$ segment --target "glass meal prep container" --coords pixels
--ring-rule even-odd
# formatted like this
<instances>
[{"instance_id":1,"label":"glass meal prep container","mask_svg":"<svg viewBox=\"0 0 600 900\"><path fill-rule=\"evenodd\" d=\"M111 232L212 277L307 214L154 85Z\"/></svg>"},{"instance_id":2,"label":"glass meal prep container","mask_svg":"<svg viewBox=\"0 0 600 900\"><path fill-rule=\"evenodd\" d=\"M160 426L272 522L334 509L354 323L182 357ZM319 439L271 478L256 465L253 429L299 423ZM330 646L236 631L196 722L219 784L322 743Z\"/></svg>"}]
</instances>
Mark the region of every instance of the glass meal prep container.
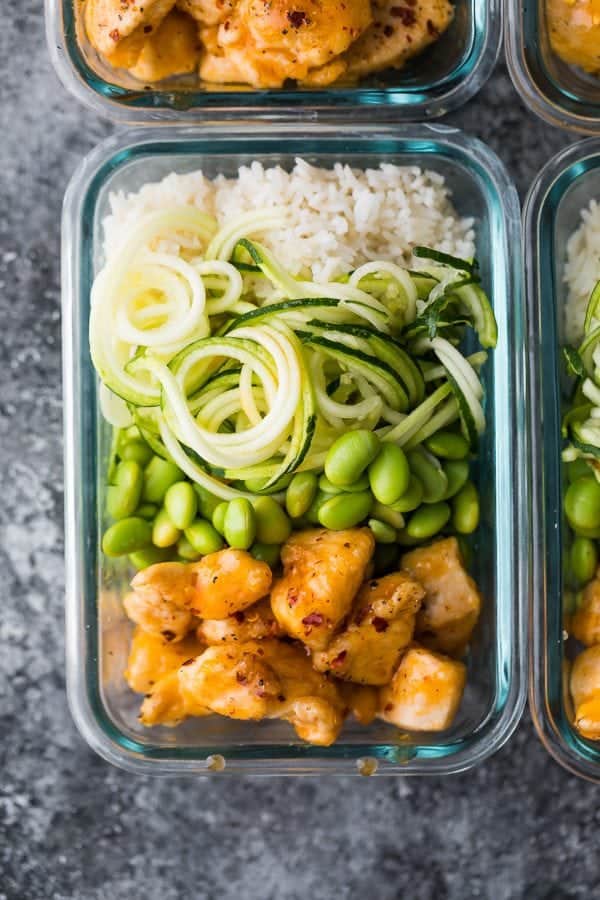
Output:
<instances>
[{"instance_id":1,"label":"glass meal prep container","mask_svg":"<svg viewBox=\"0 0 600 900\"><path fill-rule=\"evenodd\" d=\"M67 579L67 655L68 691L73 715L84 738L107 760L132 770L159 773L200 773L225 766L225 771L278 774L371 772L396 774L447 773L464 770L490 755L506 741L519 720L524 700L522 607L528 582L526 497L528 488L524 393L525 334L519 270L520 220L517 194L499 160L481 143L443 126L343 127L309 125L299 137L295 126L261 129L252 126L154 129L141 129L107 140L85 159L74 176L65 199L63 227L63 290ZM240 165L253 160L290 167L297 155L324 167L340 160L361 168L384 161L432 168L445 176L459 214L475 216L483 284L491 292L499 327L499 344L484 369L488 428L482 442L479 466L472 472L482 497L482 522L473 542L473 573L484 596L483 613L469 652L467 690L453 727L441 734L404 734L380 721L367 728L348 721L337 743L326 749L299 742L286 722L249 723L214 717L192 720L175 729L145 729L137 720L139 697L131 692L123 678L131 629L120 605L130 573L122 563L103 559L99 550L105 495L110 428L100 417L95 376L88 351L89 286L102 260L101 224L111 191L136 189L171 172L202 168L206 175L235 175Z\"/></svg>"},{"instance_id":2,"label":"glass meal prep container","mask_svg":"<svg viewBox=\"0 0 600 900\"><path fill-rule=\"evenodd\" d=\"M391 70L363 80L356 86L331 86L327 88L258 90L230 85L201 85L196 75L173 78L149 86L137 81L125 71L114 69L102 61L85 36L82 25L80 0L46 0L47 39L54 66L64 85L82 102L109 118L141 123L162 120L192 121L202 118L220 119L248 115L272 118L310 116L322 112L332 115L343 115L351 111L353 118L372 119L375 110L395 120L422 120L442 115L465 102L477 92L490 75L498 55L501 38L501 0L455 0L456 15L448 31L422 55L401 71Z\"/></svg>"},{"instance_id":3,"label":"glass meal prep container","mask_svg":"<svg viewBox=\"0 0 600 900\"><path fill-rule=\"evenodd\" d=\"M564 151L548 163L530 192L525 211L526 257L531 356L533 485L532 506L533 587L531 604L530 701L535 725L545 746L556 759L573 772L600 782L600 743L585 739L573 728L568 685L569 663L581 651L564 627L564 615L569 612L571 599L565 580L565 565L571 533L562 511L566 478L561 461L561 412L568 397L561 348L564 344L564 307L567 297L567 285L562 281L567 239L580 223L580 213L592 197L600 198L600 139L588 139Z\"/></svg>"},{"instance_id":4,"label":"glass meal prep container","mask_svg":"<svg viewBox=\"0 0 600 900\"><path fill-rule=\"evenodd\" d=\"M508 64L512 79L524 102L539 115L554 125L590 134L600 134L600 75L594 76L563 61L552 48L549 33L549 21L546 4L549 0L507 0L505 12L505 45Z\"/></svg>"}]
</instances>

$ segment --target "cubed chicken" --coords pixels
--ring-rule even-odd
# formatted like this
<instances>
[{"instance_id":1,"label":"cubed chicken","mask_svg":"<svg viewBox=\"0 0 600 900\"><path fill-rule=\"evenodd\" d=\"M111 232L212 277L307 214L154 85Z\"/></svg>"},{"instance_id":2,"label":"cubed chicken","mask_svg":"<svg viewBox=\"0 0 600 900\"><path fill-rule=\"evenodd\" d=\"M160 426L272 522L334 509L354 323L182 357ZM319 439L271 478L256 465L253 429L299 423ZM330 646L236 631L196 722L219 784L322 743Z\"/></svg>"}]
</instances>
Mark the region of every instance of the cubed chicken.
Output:
<instances>
[{"instance_id":1,"label":"cubed chicken","mask_svg":"<svg viewBox=\"0 0 600 900\"><path fill-rule=\"evenodd\" d=\"M129 68L132 75L142 81L150 83L162 80L174 75L179 75L195 72L198 63L200 46L196 23L188 16L176 10L172 10L151 34L147 35L135 64Z\"/></svg>"},{"instance_id":2,"label":"cubed chicken","mask_svg":"<svg viewBox=\"0 0 600 900\"><path fill-rule=\"evenodd\" d=\"M580 606L571 619L570 632L575 638L588 647L600 643L600 580L597 576L584 588Z\"/></svg>"},{"instance_id":3,"label":"cubed chicken","mask_svg":"<svg viewBox=\"0 0 600 900\"><path fill-rule=\"evenodd\" d=\"M183 640L193 626L193 616L189 609L180 606L166 597L159 597L135 591L126 595L123 602L125 612L130 619L142 629L150 634L169 642L175 643Z\"/></svg>"},{"instance_id":4,"label":"cubed chicken","mask_svg":"<svg viewBox=\"0 0 600 900\"><path fill-rule=\"evenodd\" d=\"M84 17L86 32L91 44L114 65L127 68L135 65L145 41L160 24L175 4L175 0L146 0L142 3L131 3L120 0L87 0L84 9Z\"/></svg>"},{"instance_id":5,"label":"cubed chicken","mask_svg":"<svg viewBox=\"0 0 600 900\"><path fill-rule=\"evenodd\" d=\"M574 709L574 722L575 726L582 736L591 740L600 740L600 644L596 644L578 655L573 664L570 679L570 688Z\"/></svg>"},{"instance_id":6,"label":"cubed chicken","mask_svg":"<svg viewBox=\"0 0 600 900\"><path fill-rule=\"evenodd\" d=\"M313 650L324 650L351 610L354 598L363 581L374 550L374 540L370 529L360 528L343 531L332 531L317 529L294 533L283 546L281 557L285 574L273 587L271 598L272 609L282 629L288 634L302 641Z\"/></svg>"},{"instance_id":7,"label":"cubed chicken","mask_svg":"<svg viewBox=\"0 0 600 900\"><path fill-rule=\"evenodd\" d=\"M480 614L481 598L474 581L467 573L464 567L457 540L453 537L437 541L429 546L412 551L402 557L402 566L416 580L422 584L425 590L425 597L417 617L416 632L419 642L432 649L458 656L464 652Z\"/></svg>"},{"instance_id":8,"label":"cubed chicken","mask_svg":"<svg viewBox=\"0 0 600 900\"><path fill-rule=\"evenodd\" d=\"M272 611L269 597L245 610L237 612L232 616L225 619L207 619L202 621L197 628L197 635L200 640L209 645L215 645L227 642L244 642L279 636L283 633Z\"/></svg>"},{"instance_id":9,"label":"cubed chicken","mask_svg":"<svg viewBox=\"0 0 600 900\"><path fill-rule=\"evenodd\" d=\"M411 731L439 732L450 727L460 704L466 679L466 668L463 663L421 647L414 646L405 653L389 685L380 690L380 717L399 728Z\"/></svg>"},{"instance_id":10,"label":"cubed chicken","mask_svg":"<svg viewBox=\"0 0 600 900\"><path fill-rule=\"evenodd\" d=\"M428 46L437 40L448 27L453 17L453 7L448 0L420 0L398 3L398 0L372 0L373 16L373 23L368 29L353 45L345 55L348 74L357 77L390 68L401 68L412 57L420 53Z\"/></svg>"},{"instance_id":11,"label":"cubed chicken","mask_svg":"<svg viewBox=\"0 0 600 900\"><path fill-rule=\"evenodd\" d=\"M551 46L555 53L567 63L577 66L591 73L600 74L600 5L597 0L546 0L546 16Z\"/></svg>"},{"instance_id":12,"label":"cubed chicken","mask_svg":"<svg viewBox=\"0 0 600 900\"><path fill-rule=\"evenodd\" d=\"M301 647L272 639L240 644L226 644L210 647L194 660L187 661L177 672L178 688L174 686L171 674L162 679L144 700L141 717L142 724L172 724L187 716L214 713L240 720L260 720L266 718L281 718L291 722L300 738L311 743L327 746L335 741L343 724L344 703L335 685L324 676L315 672Z\"/></svg>"},{"instance_id":13,"label":"cubed chicken","mask_svg":"<svg viewBox=\"0 0 600 900\"><path fill-rule=\"evenodd\" d=\"M281 87L287 79L306 80L311 73L321 71L321 84L338 78L346 64L331 65L368 27L372 21L371 0L273 0L267 4L262 0L239 0L233 12L218 28L218 32L207 35L202 29L202 38L209 51L201 60L200 75L206 81L247 83L259 88Z\"/></svg>"},{"instance_id":14,"label":"cubed chicken","mask_svg":"<svg viewBox=\"0 0 600 900\"><path fill-rule=\"evenodd\" d=\"M316 669L323 672L327 671L338 678L362 684L385 685L390 681L399 661L402 652L413 639L416 616L425 593L423 587L404 572L396 572L383 577L371 580L364 585L357 596L349 622L340 633L333 638L326 650L313 653L313 662Z\"/></svg>"},{"instance_id":15,"label":"cubed chicken","mask_svg":"<svg viewBox=\"0 0 600 900\"><path fill-rule=\"evenodd\" d=\"M168 641L161 636L148 633L138 626L135 630L132 639L125 678L131 689L139 693L146 693L159 681L166 675L178 669L186 659L194 658L202 652L204 646L195 635L191 634L185 637L182 641L174 643Z\"/></svg>"},{"instance_id":16,"label":"cubed chicken","mask_svg":"<svg viewBox=\"0 0 600 900\"><path fill-rule=\"evenodd\" d=\"M205 556L198 563L159 563L140 571L133 579L132 586L137 596L145 598L149 605L159 609L165 603L205 619L224 619L246 609L268 594L271 586L272 576L270 568L266 563L254 559L250 554L240 550L226 549Z\"/></svg>"}]
</instances>

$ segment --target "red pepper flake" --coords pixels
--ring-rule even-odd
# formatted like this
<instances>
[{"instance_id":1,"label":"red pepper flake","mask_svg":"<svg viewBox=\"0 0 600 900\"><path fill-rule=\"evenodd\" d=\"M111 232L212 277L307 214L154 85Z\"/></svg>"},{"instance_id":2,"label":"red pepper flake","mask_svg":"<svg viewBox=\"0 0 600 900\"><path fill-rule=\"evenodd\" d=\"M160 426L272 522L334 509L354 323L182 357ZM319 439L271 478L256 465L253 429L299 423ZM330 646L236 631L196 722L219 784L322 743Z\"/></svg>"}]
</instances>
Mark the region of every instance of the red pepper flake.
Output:
<instances>
[{"instance_id":1,"label":"red pepper flake","mask_svg":"<svg viewBox=\"0 0 600 900\"><path fill-rule=\"evenodd\" d=\"M342 650L331 662L331 668L338 668L342 666L347 656L347 650Z\"/></svg>"},{"instance_id":2,"label":"red pepper flake","mask_svg":"<svg viewBox=\"0 0 600 900\"><path fill-rule=\"evenodd\" d=\"M390 25L389 24L385 26L384 31L384 35L389 38L394 34L394 28Z\"/></svg>"},{"instance_id":3,"label":"red pepper flake","mask_svg":"<svg viewBox=\"0 0 600 900\"><path fill-rule=\"evenodd\" d=\"M324 620L322 614L315 612L305 616L302 620L302 624L306 626L310 626L314 625L318 626L322 625Z\"/></svg>"},{"instance_id":4,"label":"red pepper flake","mask_svg":"<svg viewBox=\"0 0 600 900\"><path fill-rule=\"evenodd\" d=\"M389 623L386 619L377 616L372 619L372 624L378 634L386 631L389 627Z\"/></svg>"},{"instance_id":5,"label":"red pepper flake","mask_svg":"<svg viewBox=\"0 0 600 900\"><path fill-rule=\"evenodd\" d=\"M287 16L288 20L292 26L292 27L297 29L305 25L310 25L310 20L305 11L301 10L288 11Z\"/></svg>"},{"instance_id":6,"label":"red pepper flake","mask_svg":"<svg viewBox=\"0 0 600 900\"><path fill-rule=\"evenodd\" d=\"M109 37L116 43L120 40L120 35L119 30L115 28L109 33Z\"/></svg>"},{"instance_id":7,"label":"red pepper flake","mask_svg":"<svg viewBox=\"0 0 600 900\"><path fill-rule=\"evenodd\" d=\"M409 27L415 24L416 20L416 16L414 11L408 7L402 6L396 6L391 8L390 12L393 17L399 18L404 26Z\"/></svg>"},{"instance_id":8,"label":"red pepper flake","mask_svg":"<svg viewBox=\"0 0 600 900\"><path fill-rule=\"evenodd\" d=\"M436 38L440 36L439 30L433 23L429 18L426 24L428 33L431 37Z\"/></svg>"},{"instance_id":9,"label":"red pepper flake","mask_svg":"<svg viewBox=\"0 0 600 900\"><path fill-rule=\"evenodd\" d=\"M233 614L233 618L239 623L237 624L242 624L245 620L245 613L242 611L237 611Z\"/></svg>"},{"instance_id":10,"label":"red pepper flake","mask_svg":"<svg viewBox=\"0 0 600 900\"><path fill-rule=\"evenodd\" d=\"M386 712L388 712L392 711L393 707L393 705L392 703L388 703L384 708L385 713Z\"/></svg>"},{"instance_id":11,"label":"red pepper flake","mask_svg":"<svg viewBox=\"0 0 600 900\"><path fill-rule=\"evenodd\" d=\"M165 630L161 632L162 636L164 637L166 641L170 642L174 640L176 636L175 632L169 630Z\"/></svg>"},{"instance_id":12,"label":"red pepper flake","mask_svg":"<svg viewBox=\"0 0 600 900\"><path fill-rule=\"evenodd\" d=\"M151 25L145 25L143 29L144 33L147 34L151 33L153 30L153 26Z\"/></svg>"},{"instance_id":13,"label":"red pepper flake","mask_svg":"<svg viewBox=\"0 0 600 900\"><path fill-rule=\"evenodd\" d=\"M189 658L191 659L188 659L182 663L182 666L188 666L194 663L194 658Z\"/></svg>"},{"instance_id":14,"label":"red pepper flake","mask_svg":"<svg viewBox=\"0 0 600 900\"><path fill-rule=\"evenodd\" d=\"M288 607L293 608L297 603L299 598L297 591L293 588L289 588L287 595Z\"/></svg>"},{"instance_id":15,"label":"red pepper flake","mask_svg":"<svg viewBox=\"0 0 600 900\"><path fill-rule=\"evenodd\" d=\"M236 673L236 681L240 684L246 684L247 682L247 676L241 672L239 671L237 672Z\"/></svg>"}]
</instances>

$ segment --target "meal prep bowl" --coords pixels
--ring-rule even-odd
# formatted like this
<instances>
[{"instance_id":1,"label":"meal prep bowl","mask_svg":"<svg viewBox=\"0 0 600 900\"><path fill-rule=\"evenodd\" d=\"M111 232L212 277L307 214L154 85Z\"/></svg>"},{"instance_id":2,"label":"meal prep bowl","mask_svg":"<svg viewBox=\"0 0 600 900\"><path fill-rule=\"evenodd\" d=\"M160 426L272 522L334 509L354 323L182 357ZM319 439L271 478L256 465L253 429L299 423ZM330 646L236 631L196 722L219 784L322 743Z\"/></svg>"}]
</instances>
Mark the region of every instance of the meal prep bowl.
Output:
<instances>
[{"instance_id":1,"label":"meal prep bowl","mask_svg":"<svg viewBox=\"0 0 600 900\"><path fill-rule=\"evenodd\" d=\"M456 14L451 27L429 50L401 71L391 71L363 80L358 86L332 86L325 89L304 89L256 90L246 87L208 85L201 87L196 76L174 78L149 86L104 63L85 38L78 0L46 0L47 37L53 63L64 85L82 102L110 118L140 123L162 120L192 121L204 118L219 119L249 115L273 118L309 116L325 111L329 117L352 112L353 118L372 119L375 112L396 120L421 120L439 116L464 103L478 91L491 73L498 54L501 37L501 0L455 0Z\"/></svg>"},{"instance_id":2,"label":"meal prep bowl","mask_svg":"<svg viewBox=\"0 0 600 900\"><path fill-rule=\"evenodd\" d=\"M525 218L531 359L533 486L532 496L533 554L533 586L531 604L530 701L535 724L542 741L553 756L572 772L600 782L600 744L582 738L571 724L568 685L569 662L578 650L563 629L563 615L568 599L564 583L568 527L563 512L563 494L566 486L561 464L561 408L566 400L561 347L564 342L563 311L567 296L567 287L562 278L567 239L580 223L580 212L593 196L600 197L600 140L590 138L557 155L542 171L527 200Z\"/></svg>"},{"instance_id":3,"label":"meal prep bowl","mask_svg":"<svg viewBox=\"0 0 600 900\"><path fill-rule=\"evenodd\" d=\"M507 0L505 15L505 45L508 64L512 79L524 102L541 117L554 125L589 134L600 134L600 79L564 62L552 49L549 37L549 28L546 11L546 0Z\"/></svg>"},{"instance_id":4,"label":"meal prep bowl","mask_svg":"<svg viewBox=\"0 0 600 900\"><path fill-rule=\"evenodd\" d=\"M395 774L448 773L466 769L490 755L506 741L520 718L524 696L522 657L523 604L528 585L527 464L524 369L525 340L519 269L520 221L517 194L500 162L482 143L444 127L339 127L310 125L299 138L297 126L262 130L245 126L192 129L142 129L109 139L82 161L65 198L63 229L63 291L67 579L68 690L73 715L84 738L105 758L128 769L158 773L200 773L225 767L225 771L280 774L372 772ZM450 730L441 734L405 734L378 720L368 729L348 721L337 743L327 749L303 744L285 722L248 723L215 717L192 720L177 728L144 729L137 720L139 701L123 680L131 628L120 604L129 577L124 562L104 560L98 548L105 504L105 480L111 429L100 418L95 375L88 351L89 286L102 260L101 222L107 211L109 191L133 190L174 170L181 173L201 167L207 175L236 174L239 165L255 160L290 167L297 155L324 167L341 160L361 168L384 161L432 168L445 176L459 214L475 217L483 282L493 301L499 329L499 344L484 369L488 425L474 477L482 498L482 523L473 541L473 573L484 596L483 611L468 657L469 676L463 704Z\"/></svg>"}]
</instances>

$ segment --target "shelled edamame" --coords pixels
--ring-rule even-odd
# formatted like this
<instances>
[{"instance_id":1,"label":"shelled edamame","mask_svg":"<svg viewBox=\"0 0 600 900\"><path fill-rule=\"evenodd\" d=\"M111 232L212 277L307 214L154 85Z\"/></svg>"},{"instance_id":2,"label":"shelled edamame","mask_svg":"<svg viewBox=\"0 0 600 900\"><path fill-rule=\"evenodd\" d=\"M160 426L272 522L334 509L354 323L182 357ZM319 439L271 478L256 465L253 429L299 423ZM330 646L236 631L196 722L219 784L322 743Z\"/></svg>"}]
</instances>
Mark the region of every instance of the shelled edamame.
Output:
<instances>
[{"instance_id":1,"label":"shelled edamame","mask_svg":"<svg viewBox=\"0 0 600 900\"><path fill-rule=\"evenodd\" d=\"M280 550L292 531L319 525L335 531L361 525L369 526L379 547L413 545L449 530L460 535L472 534L479 522L479 498L474 484L469 479L468 445L458 431L447 431L407 452L365 430L351 431L336 440L327 452L321 476L313 472L299 472L290 479L284 492L273 495L257 493L224 501L189 479L175 464L154 454L135 425L117 435L105 505L108 517L113 521L103 534L102 549L110 557L128 556L135 569L170 560L194 561L227 546L248 551L275 566L279 560ZM579 485L573 506L580 517L585 506ZM380 552L381 561L398 556L390 549ZM579 550L580 567L583 571L583 552Z\"/></svg>"}]
</instances>

